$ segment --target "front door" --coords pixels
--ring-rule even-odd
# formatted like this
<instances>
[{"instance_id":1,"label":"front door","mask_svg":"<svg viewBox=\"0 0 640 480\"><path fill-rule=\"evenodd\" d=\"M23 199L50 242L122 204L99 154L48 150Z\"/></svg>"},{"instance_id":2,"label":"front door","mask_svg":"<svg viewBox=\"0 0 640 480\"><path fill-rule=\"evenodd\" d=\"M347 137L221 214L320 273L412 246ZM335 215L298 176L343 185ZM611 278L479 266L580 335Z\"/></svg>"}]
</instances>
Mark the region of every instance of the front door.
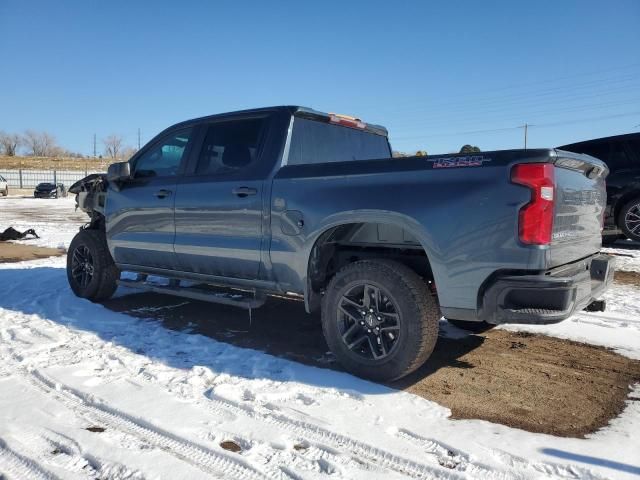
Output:
<instances>
[{"instance_id":1,"label":"front door","mask_svg":"<svg viewBox=\"0 0 640 480\"><path fill-rule=\"evenodd\" d=\"M111 253L117 264L147 267L175 269L177 265L173 244L175 237L174 209L177 181L184 168L190 149L192 128L178 130L168 134L144 149L131 161L132 179L121 185L119 189L109 188L105 210L108 236Z\"/></svg>"},{"instance_id":2,"label":"front door","mask_svg":"<svg viewBox=\"0 0 640 480\"><path fill-rule=\"evenodd\" d=\"M176 233L175 250L181 270L214 276L253 279L258 277L261 260L263 207L263 176L259 167L266 122L264 117L220 121L206 125L206 131L199 153L185 176L178 182L176 194L175 213Z\"/></svg>"}]
</instances>

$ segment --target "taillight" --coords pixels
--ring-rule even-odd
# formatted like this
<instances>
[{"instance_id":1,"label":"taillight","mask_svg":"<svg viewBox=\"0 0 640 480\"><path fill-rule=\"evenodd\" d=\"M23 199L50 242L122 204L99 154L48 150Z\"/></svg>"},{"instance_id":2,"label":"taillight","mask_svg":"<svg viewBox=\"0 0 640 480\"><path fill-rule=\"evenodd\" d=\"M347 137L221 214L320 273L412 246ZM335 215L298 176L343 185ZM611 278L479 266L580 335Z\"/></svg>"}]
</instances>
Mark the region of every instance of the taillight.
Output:
<instances>
[{"instance_id":1,"label":"taillight","mask_svg":"<svg viewBox=\"0 0 640 480\"><path fill-rule=\"evenodd\" d=\"M367 125L359 119L354 117L343 115L331 113L329 115L329 119L331 123L358 129L365 129Z\"/></svg>"},{"instance_id":2,"label":"taillight","mask_svg":"<svg viewBox=\"0 0 640 480\"><path fill-rule=\"evenodd\" d=\"M554 165L547 163L531 163L527 164L518 164L512 169L511 178L514 183L526 186L531 189L531 201L522 208L519 213L519 238L521 242L534 245L547 245L551 244L554 215Z\"/></svg>"}]
</instances>

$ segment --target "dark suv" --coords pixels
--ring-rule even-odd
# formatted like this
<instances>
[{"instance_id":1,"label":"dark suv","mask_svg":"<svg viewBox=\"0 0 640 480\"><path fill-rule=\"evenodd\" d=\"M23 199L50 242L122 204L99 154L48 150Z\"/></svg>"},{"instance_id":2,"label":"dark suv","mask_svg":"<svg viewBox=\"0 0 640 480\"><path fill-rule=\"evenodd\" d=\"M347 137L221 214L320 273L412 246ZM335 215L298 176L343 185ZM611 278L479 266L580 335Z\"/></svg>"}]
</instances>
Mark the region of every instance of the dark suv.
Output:
<instances>
[{"instance_id":1,"label":"dark suv","mask_svg":"<svg viewBox=\"0 0 640 480\"><path fill-rule=\"evenodd\" d=\"M605 213L603 236L609 240L617 238L621 234L632 240L640 241L640 133L628 134L608 137L580 142L559 147L562 150L591 155L605 162L611 171L607 179L607 207Z\"/></svg>"}]
</instances>

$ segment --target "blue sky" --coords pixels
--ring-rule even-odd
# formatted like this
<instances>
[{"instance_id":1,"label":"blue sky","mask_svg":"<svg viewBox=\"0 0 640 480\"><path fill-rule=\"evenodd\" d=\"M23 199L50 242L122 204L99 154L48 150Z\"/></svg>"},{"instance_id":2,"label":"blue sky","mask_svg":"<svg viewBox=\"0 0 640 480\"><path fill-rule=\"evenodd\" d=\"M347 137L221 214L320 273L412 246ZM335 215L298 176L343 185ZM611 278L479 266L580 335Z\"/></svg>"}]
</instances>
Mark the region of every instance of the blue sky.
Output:
<instances>
[{"instance_id":1,"label":"blue sky","mask_svg":"<svg viewBox=\"0 0 640 480\"><path fill-rule=\"evenodd\" d=\"M522 147L523 133L518 126L529 122L529 146L552 146L584 139L640 130L640 0L582 1L393 1L170 1L56 1L0 0L0 130L18 132L28 128L50 131L65 148L91 154L93 133L100 139L112 133L124 135L128 144L135 145L137 128L142 130L143 143L168 125L192 117L245 108L282 104L300 104L322 110L356 115L367 121L387 126L394 149L406 151L425 149L430 153L456 152L463 143L477 144L484 150Z\"/></svg>"}]
</instances>

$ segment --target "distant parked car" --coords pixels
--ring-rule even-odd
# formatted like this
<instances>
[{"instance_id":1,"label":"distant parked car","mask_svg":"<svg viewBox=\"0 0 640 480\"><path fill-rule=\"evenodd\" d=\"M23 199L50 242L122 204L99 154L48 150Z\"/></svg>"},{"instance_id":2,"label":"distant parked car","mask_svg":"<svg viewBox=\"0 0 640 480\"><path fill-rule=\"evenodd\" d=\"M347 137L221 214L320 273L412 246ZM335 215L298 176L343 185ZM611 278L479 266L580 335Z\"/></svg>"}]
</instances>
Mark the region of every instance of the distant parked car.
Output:
<instances>
[{"instance_id":1,"label":"distant parked car","mask_svg":"<svg viewBox=\"0 0 640 480\"><path fill-rule=\"evenodd\" d=\"M558 147L559 149L572 152L588 154L605 162L610 169L610 173L606 180L607 194L607 205L605 213L603 236L605 240L611 240L623 235L632 240L640 241L640 133L633 133L590 140Z\"/></svg>"},{"instance_id":2,"label":"distant parked car","mask_svg":"<svg viewBox=\"0 0 640 480\"><path fill-rule=\"evenodd\" d=\"M8 183L6 179L0 175L0 194L3 196L7 196L9 191L8 187Z\"/></svg>"},{"instance_id":3,"label":"distant parked car","mask_svg":"<svg viewBox=\"0 0 640 480\"><path fill-rule=\"evenodd\" d=\"M54 198L67 197L67 192L66 187L61 183L41 183L36 186L34 192L34 198Z\"/></svg>"}]
</instances>

